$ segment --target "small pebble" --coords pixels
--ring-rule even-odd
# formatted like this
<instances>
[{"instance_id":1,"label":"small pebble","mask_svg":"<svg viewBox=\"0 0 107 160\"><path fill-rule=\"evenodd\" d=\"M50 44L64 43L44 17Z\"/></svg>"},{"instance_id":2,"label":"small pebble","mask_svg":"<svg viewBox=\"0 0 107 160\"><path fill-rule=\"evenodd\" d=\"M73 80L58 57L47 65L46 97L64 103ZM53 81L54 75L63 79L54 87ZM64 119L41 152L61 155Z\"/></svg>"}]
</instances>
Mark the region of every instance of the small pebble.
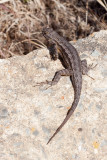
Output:
<instances>
[{"instance_id":1,"label":"small pebble","mask_svg":"<svg viewBox=\"0 0 107 160\"><path fill-rule=\"evenodd\" d=\"M8 110L5 108L4 108L0 110L0 119L5 118L8 116Z\"/></svg>"},{"instance_id":2,"label":"small pebble","mask_svg":"<svg viewBox=\"0 0 107 160\"><path fill-rule=\"evenodd\" d=\"M82 132L80 131L84 130L82 128L78 128L78 131Z\"/></svg>"},{"instance_id":3,"label":"small pebble","mask_svg":"<svg viewBox=\"0 0 107 160\"><path fill-rule=\"evenodd\" d=\"M96 50L94 50L91 55L94 57L96 57L100 55L100 52Z\"/></svg>"}]
</instances>

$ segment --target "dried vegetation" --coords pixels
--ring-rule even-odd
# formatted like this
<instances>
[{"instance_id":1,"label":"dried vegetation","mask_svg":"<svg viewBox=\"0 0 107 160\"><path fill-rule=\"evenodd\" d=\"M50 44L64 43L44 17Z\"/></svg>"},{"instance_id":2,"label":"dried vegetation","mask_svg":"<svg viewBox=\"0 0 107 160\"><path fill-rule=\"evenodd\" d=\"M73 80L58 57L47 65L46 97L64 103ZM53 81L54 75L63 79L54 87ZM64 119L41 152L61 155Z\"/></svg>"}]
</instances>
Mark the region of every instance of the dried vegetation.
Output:
<instances>
[{"instance_id":1,"label":"dried vegetation","mask_svg":"<svg viewBox=\"0 0 107 160\"><path fill-rule=\"evenodd\" d=\"M83 38L96 31L98 31L102 29L107 29L107 3L103 0L87 0L89 1L83 0L28 0L1 0L0 3L0 58L8 58L14 55L24 55L37 48L44 47L43 43L45 43L45 41L41 33L43 27L49 26L53 28L58 32L69 40L76 40L80 38Z\"/></svg>"}]
</instances>

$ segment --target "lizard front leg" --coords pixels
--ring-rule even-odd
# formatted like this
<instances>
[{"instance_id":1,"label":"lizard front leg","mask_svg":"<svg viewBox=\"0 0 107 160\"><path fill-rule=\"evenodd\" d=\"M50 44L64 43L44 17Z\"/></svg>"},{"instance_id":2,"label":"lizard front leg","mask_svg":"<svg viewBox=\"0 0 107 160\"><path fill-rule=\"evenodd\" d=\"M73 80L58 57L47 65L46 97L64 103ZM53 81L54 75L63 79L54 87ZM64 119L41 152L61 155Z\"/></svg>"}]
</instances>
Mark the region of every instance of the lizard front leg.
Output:
<instances>
[{"instance_id":1,"label":"lizard front leg","mask_svg":"<svg viewBox=\"0 0 107 160\"><path fill-rule=\"evenodd\" d=\"M54 42L50 41L49 44L49 49L48 47L50 55L52 60L57 60L59 56L56 44Z\"/></svg>"}]
</instances>

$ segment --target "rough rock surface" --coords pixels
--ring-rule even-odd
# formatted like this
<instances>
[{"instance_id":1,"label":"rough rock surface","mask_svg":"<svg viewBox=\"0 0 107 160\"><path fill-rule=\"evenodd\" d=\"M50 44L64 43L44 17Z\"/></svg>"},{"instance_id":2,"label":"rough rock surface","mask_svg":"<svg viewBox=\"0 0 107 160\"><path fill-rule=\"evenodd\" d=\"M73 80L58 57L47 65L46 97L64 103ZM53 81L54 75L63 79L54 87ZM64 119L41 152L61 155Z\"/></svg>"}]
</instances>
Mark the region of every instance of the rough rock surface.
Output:
<instances>
[{"instance_id":1,"label":"rough rock surface","mask_svg":"<svg viewBox=\"0 0 107 160\"><path fill-rule=\"evenodd\" d=\"M88 38L79 40L75 43L71 43L78 49L81 59L87 58L88 65L93 63L93 66L97 64L98 65L87 73L93 78L93 79L85 75L83 77L83 86L80 101L73 115L63 128L47 146L46 144L49 139L63 120L73 100L73 89L69 77L62 77L57 85L46 89L48 86L35 86L37 82L40 82L52 79L56 71L62 69L62 66L59 60L51 62L49 54L47 49L39 49L25 56L19 56L8 59L1 59L0 62L0 160L107 160L107 147L106 149L107 141L107 114L106 116L107 108L107 39L107 31L100 31L99 33L95 33Z\"/></svg>"}]
</instances>

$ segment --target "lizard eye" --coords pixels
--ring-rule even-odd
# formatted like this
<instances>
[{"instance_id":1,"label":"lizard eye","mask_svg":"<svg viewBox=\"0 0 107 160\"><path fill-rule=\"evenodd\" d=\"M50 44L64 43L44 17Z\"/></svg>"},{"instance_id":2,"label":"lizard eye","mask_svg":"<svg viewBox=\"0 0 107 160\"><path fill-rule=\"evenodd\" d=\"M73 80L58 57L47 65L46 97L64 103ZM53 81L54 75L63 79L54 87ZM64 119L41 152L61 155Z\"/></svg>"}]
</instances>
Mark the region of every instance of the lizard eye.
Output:
<instances>
[{"instance_id":1,"label":"lizard eye","mask_svg":"<svg viewBox=\"0 0 107 160\"><path fill-rule=\"evenodd\" d=\"M48 34L52 34L50 33L54 30L51 28L43 28L43 32L42 30L43 35Z\"/></svg>"}]
</instances>

